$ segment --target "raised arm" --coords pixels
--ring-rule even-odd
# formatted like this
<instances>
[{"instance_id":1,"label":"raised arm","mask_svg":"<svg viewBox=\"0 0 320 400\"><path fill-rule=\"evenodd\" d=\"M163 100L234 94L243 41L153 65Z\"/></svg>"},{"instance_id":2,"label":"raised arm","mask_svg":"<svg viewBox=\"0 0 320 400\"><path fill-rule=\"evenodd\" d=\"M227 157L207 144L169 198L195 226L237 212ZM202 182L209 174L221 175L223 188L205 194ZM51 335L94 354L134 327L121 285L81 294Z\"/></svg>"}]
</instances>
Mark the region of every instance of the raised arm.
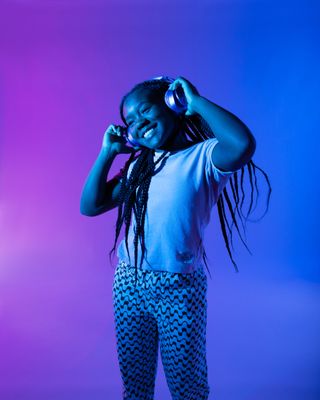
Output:
<instances>
[{"instance_id":1,"label":"raised arm","mask_svg":"<svg viewBox=\"0 0 320 400\"><path fill-rule=\"evenodd\" d=\"M235 115L216 104L203 97L198 97L194 99L193 106L193 110L202 116L207 122L217 138L218 142L213 151L212 158L213 164L223 171L236 171L249 162L255 152L256 146L256 142L254 137L248 127Z\"/></svg>"},{"instance_id":2,"label":"raised arm","mask_svg":"<svg viewBox=\"0 0 320 400\"><path fill-rule=\"evenodd\" d=\"M121 126L110 125L105 132L101 149L87 177L83 187L80 202L80 213L87 216L97 216L116 207L118 202L120 187L120 180L116 178L106 181L109 171L114 160L119 153L130 153L135 149L126 146L126 142L121 133Z\"/></svg>"},{"instance_id":3,"label":"raised arm","mask_svg":"<svg viewBox=\"0 0 320 400\"><path fill-rule=\"evenodd\" d=\"M215 166L223 171L236 171L249 162L255 152L256 146L256 142L254 137L248 127L236 116L229 111L201 96L195 87L189 81L182 77L178 77L169 87L174 90L179 84L183 88L188 104L187 115L199 114L209 125L218 141L213 151L213 162Z\"/></svg>"}]
</instances>

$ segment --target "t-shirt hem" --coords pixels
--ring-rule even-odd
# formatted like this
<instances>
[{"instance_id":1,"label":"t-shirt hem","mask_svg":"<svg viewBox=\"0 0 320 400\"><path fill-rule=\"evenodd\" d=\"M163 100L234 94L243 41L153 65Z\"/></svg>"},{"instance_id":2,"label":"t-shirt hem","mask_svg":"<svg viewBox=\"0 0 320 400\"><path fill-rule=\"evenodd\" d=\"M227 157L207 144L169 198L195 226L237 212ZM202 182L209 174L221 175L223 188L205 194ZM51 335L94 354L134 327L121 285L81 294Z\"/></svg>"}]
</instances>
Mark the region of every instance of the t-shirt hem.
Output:
<instances>
[{"instance_id":1,"label":"t-shirt hem","mask_svg":"<svg viewBox=\"0 0 320 400\"><path fill-rule=\"evenodd\" d=\"M161 272L177 273L182 274L189 274L193 273L198 270L204 268L204 266L202 262L198 262L200 263L194 263L187 266L180 267L179 269L175 268L166 268L161 266L157 266L151 267L144 264L140 267L139 265L138 268L140 270L146 271ZM123 262L129 266L130 267L134 268L134 266L129 263L129 261L122 257L123 258L119 258L119 263Z\"/></svg>"}]
</instances>

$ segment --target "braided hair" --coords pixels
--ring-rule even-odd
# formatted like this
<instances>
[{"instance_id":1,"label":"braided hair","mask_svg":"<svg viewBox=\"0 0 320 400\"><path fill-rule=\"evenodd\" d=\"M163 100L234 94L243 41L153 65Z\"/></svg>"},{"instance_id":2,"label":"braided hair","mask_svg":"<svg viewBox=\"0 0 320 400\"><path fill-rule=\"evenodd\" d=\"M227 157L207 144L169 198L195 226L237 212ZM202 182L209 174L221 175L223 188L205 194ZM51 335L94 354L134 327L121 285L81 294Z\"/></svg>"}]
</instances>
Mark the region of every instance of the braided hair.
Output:
<instances>
[{"instance_id":1,"label":"braided hair","mask_svg":"<svg viewBox=\"0 0 320 400\"><path fill-rule=\"evenodd\" d=\"M242 242L250 254L252 254L242 237L237 219L237 214L245 235L247 221L256 222L262 219L268 210L271 193L271 185L267 174L251 160L239 170L234 172L229 180L234 207L227 189L228 183L224 188L217 201L218 214L223 236L228 253L236 272L239 272L230 248L230 242L233 250L232 228L234 224ZM133 210L135 219L134 234L134 256L135 276L137 280L138 245L140 241L141 251L140 268L146 252L144 233L144 226L149 188L152 177L155 173L155 166L165 157L168 152L164 151L157 161L154 161L154 150L143 147L131 154L122 171L122 178L119 197L115 237L114 244L109 254L110 258L115 251L116 245L123 223L125 224L125 243L128 254L128 235ZM199 114L179 116L179 123L189 140L194 144L216 137L207 122ZM120 107L121 118L126 125L123 110L124 103L128 96L137 90L144 88L150 89L155 96L163 99L170 83L162 80L147 80L135 85L121 100ZM257 220L249 220L249 215L256 209L259 193L256 174L256 169L262 172L268 185L267 207L263 215ZM243 187L245 168L247 168L251 190L249 210L245 216L242 211L245 195ZM203 260L211 278L207 263L207 257L204 249ZM127 176L130 164L135 161L129 177ZM252 209L255 189L257 194L255 204ZM226 210L231 214L231 225L228 220ZM239 174L240 178L241 199L239 195Z\"/></svg>"}]
</instances>

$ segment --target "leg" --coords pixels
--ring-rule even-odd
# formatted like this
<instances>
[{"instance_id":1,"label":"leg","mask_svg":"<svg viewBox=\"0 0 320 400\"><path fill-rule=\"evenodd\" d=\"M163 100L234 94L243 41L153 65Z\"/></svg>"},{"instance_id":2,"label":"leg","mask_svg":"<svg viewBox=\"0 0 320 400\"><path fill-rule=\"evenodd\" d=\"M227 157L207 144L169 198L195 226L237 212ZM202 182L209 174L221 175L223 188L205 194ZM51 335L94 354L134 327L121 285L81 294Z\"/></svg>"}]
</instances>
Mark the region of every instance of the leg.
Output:
<instances>
[{"instance_id":1,"label":"leg","mask_svg":"<svg viewBox=\"0 0 320 400\"><path fill-rule=\"evenodd\" d=\"M207 400L209 393L206 356L206 338L207 304L206 298L207 288L207 278L203 270L188 275L177 274L176 281L171 283L165 290L163 295L165 307L162 307L162 311L158 316L160 348L163 365L167 381L173 400Z\"/></svg>"},{"instance_id":2,"label":"leg","mask_svg":"<svg viewBox=\"0 0 320 400\"><path fill-rule=\"evenodd\" d=\"M113 283L113 300L117 342L117 348L119 364L124 388L123 395L123 399L132 400L152 400L154 396L155 381L157 368L158 346L158 331L156 319L145 309L142 297L142 291L137 282L137 288L134 287L134 274L125 267L118 264Z\"/></svg>"}]
</instances>

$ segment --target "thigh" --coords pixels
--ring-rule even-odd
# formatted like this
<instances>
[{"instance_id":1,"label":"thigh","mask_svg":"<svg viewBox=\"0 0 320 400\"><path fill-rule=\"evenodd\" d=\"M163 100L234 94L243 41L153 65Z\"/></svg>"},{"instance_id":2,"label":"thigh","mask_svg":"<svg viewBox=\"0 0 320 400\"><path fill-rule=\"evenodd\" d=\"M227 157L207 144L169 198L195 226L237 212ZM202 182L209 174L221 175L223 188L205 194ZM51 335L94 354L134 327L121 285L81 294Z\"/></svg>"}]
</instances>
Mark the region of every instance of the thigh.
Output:
<instances>
[{"instance_id":1,"label":"thigh","mask_svg":"<svg viewBox=\"0 0 320 400\"><path fill-rule=\"evenodd\" d=\"M147 311L143 305L143 288L139 286L139 281L136 288L134 285L132 271L130 271L123 265L119 264L115 272L113 287L113 301L119 365L122 378L124 391L123 393L124 399L137 399L146 400L153 399L154 393L155 379L157 367L158 347L158 331L156 319Z\"/></svg>"},{"instance_id":2,"label":"thigh","mask_svg":"<svg viewBox=\"0 0 320 400\"><path fill-rule=\"evenodd\" d=\"M207 399L209 392L207 371L206 350L207 299L207 278L203 268L191 274L180 274L168 283L162 300L166 306L162 306L158 316L159 335L161 356L166 377L173 400L180 400Z\"/></svg>"}]
</instances>

